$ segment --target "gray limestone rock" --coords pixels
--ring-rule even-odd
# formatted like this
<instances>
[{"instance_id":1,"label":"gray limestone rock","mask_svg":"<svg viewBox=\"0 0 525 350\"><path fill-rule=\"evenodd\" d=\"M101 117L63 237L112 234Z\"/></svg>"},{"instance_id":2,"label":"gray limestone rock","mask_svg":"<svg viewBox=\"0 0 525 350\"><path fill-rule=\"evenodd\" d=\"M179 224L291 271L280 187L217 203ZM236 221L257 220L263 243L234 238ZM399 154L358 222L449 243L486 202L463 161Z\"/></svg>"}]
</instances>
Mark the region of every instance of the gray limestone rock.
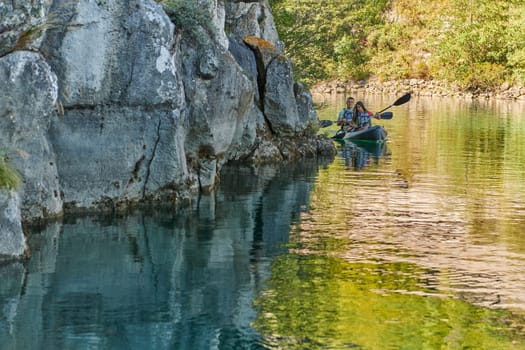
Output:
<instances>
[{"instance_id":1,"label":"gray limestone rock","mask_svg":"<svg viewBox=\"0 0 525 350\"><path fill-rule=\"evenodd\" d=\"M75 14L70 17L56 15L57 11L51 14L63 21L56 29L50 31L44 43L44 49L48 52L51 65L59 77L60 91L59 99L66 109L81 106L93 106L103 104L151 105L168 104L176 108L182 103L183 95L180 77L177 74L174 61L174 26L159 4L149 0L99 2L82 0L78 0L71 12Z\"/></svg>"},{"instance_id":2,"label":"gray limestone rock","mask_svg":"<svg viewBox=\"0 0 525 350\"><path fill-rule=\"evenodd\" d=\"M55 146L60 183L65 202L69 208L90 208L113 201L117 203L132 202L153 197L160 188L182 182L188 177L180 135L181 131L176 117L168 110L160 110L148 111L143 108L117 107L97 107L92 110L84 109L70 110L65 118L53 124L50 134L50 138Z\"/></svg>"},{"instance_id":3,"label":"gray limestone rock","mask_svg":"<svg viewBox=\"0 0 525 350\"><path fill-rule=\"evenodd\" d=\"M245 36L255 36L276 45L278 41L278 36L270 6L268 0L253 0L251 1L229 1L225 2L226 13L225 24L226 32L233 36L241 38Z\"/></svg>"},{"instance_id":4,"label":"gray limestone rock","mask_svg":"<svg viewBox=\"0 0 525 350\"><path fill-rule=\"evenodd\" d=\"M16 50L37 50L41 42L43 35L50 24L48 20L47 12L53 0L33 0L31 1L0 1L0 57Z\"/></svg>"},{"instance_id":5,"label":"gray limestone rock","mask_svg":"<svg viewBox=\"0 0 525 350\"><path fill-rule=\"evenodd\" d=\"M16 191L20 201L9 205L6 197L0 198L0 206L19 207L20 221L57 216L70 209L88 209L152 200L173 201L188 195L188 191L212 189L223 164L233 160L251 161L257 163L276 162L302 153L293 149L294 142L288 142L285 151L281 147L280 137L291 138L303 133L316 117L308 92L294 84L291 64L279 42L268 0L235 1L197 0L197 12L185 13L189 16L205 15L209 20L198 28L187 27L169 10L169 17L161 3L153 0L105 1L81 0L35 0L30 2L0 1L0 80L4 85L0 92L0 148L21 176L23 185ZM12 247L9 251L16 256L21 251ZM313 140L307 154L317 142Z\"/></svg>"},{"instance_id":6,"label":"gray limestone rock","mask_svg":"<svg viewBox=\"0 0 525 350\"><path fill-rule=\"evenodd\" d=\"M293 87L295 97L299 116L306 120L307 125L316 125L318 121L318 116L314 106L311 93L300 83L296 82Z\"/></svg>"},{"instance_id":7,"label":"gray limestone rock","mask_svg":"<svg viewBox=\"0 0 525 350\"><path fill-rule=\"evenodd\" d=\"M24 254L26 247L25 237L22 232L20 206L18 193L11 190L4 190L0 189L0 259L3 257L16 257Z\"/></svg>"},{"instance_id":8,"label":"gray limestone rock","mask_svg":"<svg viewBox=\"0 0 525 350\"><path fill-rule=\"evenodd\" d=\"M43 57L36 53L25 51L17 51L0 58L0 81L4 82L4 88L0 90L0 147L10 159L11 164L21 174L23 185L21 189L22 213L24 218L41 218L47 216L60 214L62 210L62 201L58 184L56 161L53 147L48 138L48 131L51 120L56 118L55 111L57 95L57 78Z\"/></svg>"},{"instance_id":9,"label":"gray limestone rock","mask_svg":"<svg viewBox=\"0 0 525 350\"><path fill-rule=\"evenodd\" d=\"M293 91L293 74L290 60L283 56L278 56L269 63L266 72L266 80L264 96L264 114L269 121L274 134L286 136L299 132L306 127L306 123L308 116L305 118L299 114Z\"/></svg>"},{"instance_id":10,"label":"gray limestone rock","mask_svg":"<svg viewBox=\"0 0 525 350\"><path fill-rule=\"evenodd\" d=\"M181 67L188 104L187 109L189 113L188 126L185 144L186 153L196 160L206 160L206 168L210 168L208 160L212 158L218 159L219 166L232 157L232 151L236 157L242 157L242 149L246 153L255 140L256 128L261 125L258 120L259 115L253 113L254 98L257 88L237 63L229 51L224 51L221 47L209 45L207 57L213 57L214 66L220 67L213 77L204 78L194 73L202 63L203 58L191 42L183 41L181 45L181 50L184 54ZM209 179L215 178L216 172L205 177ZM210 183L203 179L203 183Z\"/></svg>"}]
</instances>

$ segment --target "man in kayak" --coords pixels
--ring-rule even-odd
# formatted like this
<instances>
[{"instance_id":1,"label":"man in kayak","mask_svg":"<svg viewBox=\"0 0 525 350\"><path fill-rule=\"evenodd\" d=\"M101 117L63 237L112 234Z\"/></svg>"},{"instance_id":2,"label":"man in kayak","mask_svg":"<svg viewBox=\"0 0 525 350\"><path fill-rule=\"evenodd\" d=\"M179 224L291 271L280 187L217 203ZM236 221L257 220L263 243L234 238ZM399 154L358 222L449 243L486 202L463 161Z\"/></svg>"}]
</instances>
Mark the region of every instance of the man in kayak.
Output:
<instances>
[{"instance_id":1,"label":"man in kayak","mask_svg":"<svg viewBox=\"0 0 525 350\"><path fill-rule=\"evenodd\" d=\"M371 117L378 119L382 119L379 113L374 114L366 109L362 101L358 101L355 105L353 113L353 117L350 123L351 131L355 131L362 130L366 129L371 126Z\"/></svg>"},{"instance_id":2,"label":"man in kayak","mask_svg":"<svg viewBox=\"0 0 525 350\"><path fill-rule=\"evenodd\" d=\"M352 121L353 117L354 109L354 105L355 99L352 97L348 97L346 101L346 108L344 108L339 112L337 121L337 125L340 125L342 130L347 131L348 128Z\"/></svg>"}]
</instances>

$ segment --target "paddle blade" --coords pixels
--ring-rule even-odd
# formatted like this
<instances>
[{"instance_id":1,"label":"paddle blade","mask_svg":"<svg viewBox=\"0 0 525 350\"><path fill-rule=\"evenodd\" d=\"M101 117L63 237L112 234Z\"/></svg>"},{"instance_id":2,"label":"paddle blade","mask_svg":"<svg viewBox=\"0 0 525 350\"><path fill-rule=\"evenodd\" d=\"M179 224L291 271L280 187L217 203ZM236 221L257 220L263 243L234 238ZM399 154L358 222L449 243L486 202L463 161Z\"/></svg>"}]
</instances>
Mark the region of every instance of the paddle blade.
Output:
<instances>
[{"instance_id":1,"label":"paddle blade","mask_svg":"<svg viewBox=\"0 0 525 350\"><path fill-rule=\"evenodd\" d=\"M324 128L329 126L333 124L333 122L329 120L321 120L319 124L320 129L321 128Z\"/></svg>"},{"instance_id":2,"label":"paddle blade","mask_svg":"<svg viewBox=\"0 0 525 350\"><path fill-rule=\"evenodd\" d=\"M332 137L335 139L340 139L344 138L344 137L346 134L347 133L343 130L338 130L334 136Z\"/></svg>"},{"instance_id":3,"label":"paddle blade","mask_svg":"<svg viewBox=\"0 0 525 350\"><path fill-rule=\"evenodd\" d=\"M411 94L409 93L406 94L396 100L393 104L393 106L398 106L403 104L409 101L411 97Z\"/></svg>"},{"instance_id":4,"label":"paddle blade","mask_svg":"<svg viewBox=\"0 0 525 350\"><path fill-rule=\"evenodd\" d=\"M393 117L393 113L391 112L384 112L380 114L382 120L383 119L392 119Z\"/></svg>"}]
</instances>

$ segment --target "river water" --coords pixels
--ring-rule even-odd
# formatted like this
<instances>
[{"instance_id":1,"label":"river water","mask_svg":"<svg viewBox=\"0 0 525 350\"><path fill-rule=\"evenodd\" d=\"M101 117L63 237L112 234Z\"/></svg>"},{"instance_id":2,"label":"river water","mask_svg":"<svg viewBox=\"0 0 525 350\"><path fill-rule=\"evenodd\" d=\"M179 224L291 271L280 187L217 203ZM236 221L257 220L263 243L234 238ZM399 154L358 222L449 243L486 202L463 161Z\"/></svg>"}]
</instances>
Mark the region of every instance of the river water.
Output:
<instances>
[{"instance_id":1,"label":"river water","mask_svg":"<svg viewBox=\"0 0 525 350\"><path fill-rule=\"evenodd\" d=\"M390 132L386 145L340 143L335 161L307 161L278 168L226 168L222 174L220 187L215 193L195 198L185 210L138 211L125 216L114 215L74 217L30 233L31 259L0 266L0 349L473 349L525 349L525 106L518 103L475 102L447 99L413 98L408 104L392 108L394 119L379 121ZM344 95L315 96L324 106L319 109L320 119L333 119L344 103ZM397 96L356 95L373 111L391 104Z\"/></svg>"}]
</instances>

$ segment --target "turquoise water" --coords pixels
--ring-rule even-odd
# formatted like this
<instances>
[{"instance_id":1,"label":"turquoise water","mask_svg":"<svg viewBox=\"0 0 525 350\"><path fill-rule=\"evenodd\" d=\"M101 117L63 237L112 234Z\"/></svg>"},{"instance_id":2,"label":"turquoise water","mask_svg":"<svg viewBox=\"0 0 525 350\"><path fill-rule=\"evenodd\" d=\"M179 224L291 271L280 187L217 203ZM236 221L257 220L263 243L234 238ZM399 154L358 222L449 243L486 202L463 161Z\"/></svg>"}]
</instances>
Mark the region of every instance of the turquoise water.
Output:
<instances>
[{"instance_id":1,"label":"turquoise water","mask_svg":"<svg viewBox=\"0 0 525 350\"><path fill-rule=\"evenodd\" d=\"M215 195L197 197L188 209L177 211L139 211L128 216L89 216L68 218L64 224L52 224L42 231L34 231L30 240L31 258L26 264L16 263L0 266L0 349L249 349L266 348L264 341L252 325L256 318L253 300L265 287L265 283L272 275L271 267L274 257L287 251L281 244L288 242L290 226L308 207L308 199L318 167L318 163L304 163L292 168L278 169L266 168L255 172L249 169L224 170L221 188Z\"/></svg>"},{"instance_id":2,"label":"turquoise water","mask_svg":"<svg viewBox=\"0 0 525 350\"><path fill-rule=\"evenodd\" d=\"M334 162L303 162L278 168L227 168L222 174L220 187L215 193L197 198L184 210L137 211L126 216L113 215L74 217L33 232L30 237L31 258L26 262L0 265L0 349L426 349L525 349L525 107L519 103L467 102L459 100L415 98L407 104L393 109L394 119L381 121L390 134L384 145L337 143L338 154ZM322 119L334 119L346 96L322 96L326 106L319 110ZM374 111L390 104L395 97L358 96Z\"/></svg>"}]
</instances>

